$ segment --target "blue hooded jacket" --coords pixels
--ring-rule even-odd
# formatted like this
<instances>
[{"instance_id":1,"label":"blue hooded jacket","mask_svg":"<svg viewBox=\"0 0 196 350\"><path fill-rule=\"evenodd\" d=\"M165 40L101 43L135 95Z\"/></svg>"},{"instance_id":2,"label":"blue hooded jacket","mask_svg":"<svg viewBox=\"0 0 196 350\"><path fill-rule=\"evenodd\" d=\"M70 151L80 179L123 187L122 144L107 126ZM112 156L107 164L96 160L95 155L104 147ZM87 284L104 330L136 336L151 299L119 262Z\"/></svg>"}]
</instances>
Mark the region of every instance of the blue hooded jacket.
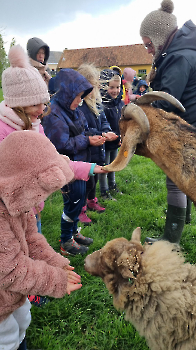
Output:
<instances>
[{"instance_id":1,"label":"blue hooded jacket","mask_svg":"<svg viewBox=\"0 0 196 350\"><path fill-rule=\"evenodd\" d=\"M139 80L139 83L138 83L136 91L134 91L134 94L139 95L143 95L147 92L148 86L147 82L144 80ZM145 86L145 90L142 92L141 93L140 88L142 85Z\"/></svg>"},{"instance_id":2,"label":"blue hooded jacket","mask_svg":"<svg viewBox=\"0 0 196 350\"><path fill-rule=\"evenodd\" d=\"M166 50L155 63L156 70L156 74L155 78L151 84L153 90L166 92L174 96L182 103L186 110L185 112L182 112L166 101L157 101L153 103L153 106L164 109L169 112L174 112L190 124L196 126L196 25L189 19L176 33L171 43Z\"/></svg>"},{"instance_id":3,"label":"blue hooded jacket","mask_svg":"<svg viewBox=\"0 0 196 350\"><path fill-rule=\"evenodd\" d=\"M43 125L45 134L55 146L59 153L69 156L71 160L86 161L90 161L90 154L89 150L90 146L88 132L88 125L83 113L77 108L73 111L69 108L72 102L79 93L84 92L81 97L83 98L92 91L93 87L80 73L71 69L61 69L56 76L56 83L57 91L51 101L51 113L43 118Z\"/></svg>"}]
</instances>

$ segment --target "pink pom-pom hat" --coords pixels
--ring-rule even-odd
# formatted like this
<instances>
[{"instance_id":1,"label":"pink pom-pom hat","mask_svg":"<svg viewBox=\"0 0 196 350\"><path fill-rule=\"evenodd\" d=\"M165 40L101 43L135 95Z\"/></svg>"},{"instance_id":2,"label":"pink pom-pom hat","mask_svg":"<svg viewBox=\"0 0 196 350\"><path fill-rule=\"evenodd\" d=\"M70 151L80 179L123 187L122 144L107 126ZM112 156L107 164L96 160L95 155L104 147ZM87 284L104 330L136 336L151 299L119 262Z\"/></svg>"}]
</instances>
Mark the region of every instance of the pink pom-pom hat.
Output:
<instances>
[{"instance_id":1,"label":"pink pom-pom hat","mask_svg":"<svg viewBox=\"0 0 196 350\"><path fill-rule=\"evenodd\" d=\"M9 107L24 107L36 105L43 103L47 103L49 100L49 95L46 84L37 69L30 65L28 56L20 45L14 45L10 50L8 56L10 63L10 67L5 70L2 75L2 86L5 104Z\"/></svg>"}]
</instances>

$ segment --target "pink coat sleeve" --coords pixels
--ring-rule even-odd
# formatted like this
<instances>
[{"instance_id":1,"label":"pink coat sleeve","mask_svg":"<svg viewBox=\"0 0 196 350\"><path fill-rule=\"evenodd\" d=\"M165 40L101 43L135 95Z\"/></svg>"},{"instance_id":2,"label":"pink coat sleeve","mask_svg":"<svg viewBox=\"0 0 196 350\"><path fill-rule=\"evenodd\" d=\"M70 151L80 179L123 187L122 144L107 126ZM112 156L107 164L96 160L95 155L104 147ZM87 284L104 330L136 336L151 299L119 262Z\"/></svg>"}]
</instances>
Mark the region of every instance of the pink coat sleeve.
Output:
<instances>
[{"instance_id":1,"label":"pink coat sleeve","mask_svg":"<svg viewBox=\"0 0 196 350\"><path fill-rule=\"evenodd\" d=\"M132 89L131 87L128 91L128 94L130 101L135 101L136 99L136 94L133 94Z\"/></svg>"},{"instance_id":2,"label":"pink coat sleeve","mask_svg":"<svg viewBox=\"0 0 196 350\"><path fill-rule=\"evenodd\" d=\"M77 180L81 180L88 181L89 177L89 173L91 168L91 163L84 162L78 161L71 161L70 159L70 164L69 162L70 167L74 174L74 178Z\"/></svg>"},{"instance_id":3,"label":"pink coat sleeve","mask_svg":"<svg viewBox=\"0 0 196 350\"><path fill-rule=\"evenodd\" d=\"M2 288L9 293L18 293L26 295L30 294L41 295L46 295L58 298L62 297L66 294L67 284L67 272L63 268L68 264L68 260L54 251L52 247L48 244L44 236L37 232L36 220L32 210L28 214L24 214L18 218L12 218L12 228L6 218L0 217L0 226L4 228L0 233L1 242L0 253L1 270L0 279L0 292ZM5 254L5 250L10 253ZM20 240L18 235L20 231Z\"/></svg>"}]
</instances>

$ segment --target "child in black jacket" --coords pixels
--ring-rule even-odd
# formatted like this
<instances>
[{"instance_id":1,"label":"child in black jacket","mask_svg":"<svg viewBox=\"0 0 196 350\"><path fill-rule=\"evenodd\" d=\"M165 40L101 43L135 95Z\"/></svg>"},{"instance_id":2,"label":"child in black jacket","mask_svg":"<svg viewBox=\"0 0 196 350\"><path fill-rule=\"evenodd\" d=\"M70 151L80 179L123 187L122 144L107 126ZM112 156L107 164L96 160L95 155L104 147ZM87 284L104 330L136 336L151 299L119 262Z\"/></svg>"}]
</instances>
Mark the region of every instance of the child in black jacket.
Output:
<instances>
[{"instance_id":1,"label":"child in black jacket","mask_svg":"<svg viewBox=\"0 0 196 350\"><path fill-rule=\"evenodd\" d=\"M113 132L119 137L115 140L110 142L106 142L105 147L106 154L105 157L105 164L109 164L116 158L119 148L121 144L120 135L119 124L119 120L121 116L121 110L124 105L122 99L121 78L119 74L110 69L106 69L101 72L100 76L101 90L102 102L104 109L105 114ZM101 195L103 199L113 199L111 196L109 190L113 193L121 193L116 185L115 178L115 172L111 172L106 175L102 173L99 177L99 182Z\"/></svg>"}]
</instances>

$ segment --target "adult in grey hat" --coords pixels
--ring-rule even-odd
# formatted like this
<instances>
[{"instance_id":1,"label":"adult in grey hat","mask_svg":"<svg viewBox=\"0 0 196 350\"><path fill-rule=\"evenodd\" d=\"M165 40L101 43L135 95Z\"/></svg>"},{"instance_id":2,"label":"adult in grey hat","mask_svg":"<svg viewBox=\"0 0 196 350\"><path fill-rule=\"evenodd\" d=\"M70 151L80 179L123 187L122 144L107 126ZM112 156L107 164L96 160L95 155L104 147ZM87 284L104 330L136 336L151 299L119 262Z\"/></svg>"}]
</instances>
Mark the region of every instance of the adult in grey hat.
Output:
<instances>
[{"instance_id":1,"label":"adult in grey hat","mask_svg":"<svg viewBox=\"0 0 196 350\"><path fill-rule=\"evenodd\" d=\"M181 112L173 107L170 103L159 101L153 103L153 107L161 108L166 111L175 113L190 124L196 126L196 40L196 25L189 19L179 30L177 26L177 19L173 14L174 6L172 0L163 0L159 9L148 14L141 23L140 32L143 42L149 54L153 54L153 63L151 71L149 75L150 85L153 90L166 92L176 97L182 103L186 110L185 112ZM190 224L191 216L191 204L190 200L186 198L185 194L181 192L173 182L167 177L166 181L168 194L167 197L168 205L166 222L163 236L159 239L169 240L170 242L179 243L185 222ZM152 243L156 240L147 237L146 241Z\"/></svg>"}]
</instances>

